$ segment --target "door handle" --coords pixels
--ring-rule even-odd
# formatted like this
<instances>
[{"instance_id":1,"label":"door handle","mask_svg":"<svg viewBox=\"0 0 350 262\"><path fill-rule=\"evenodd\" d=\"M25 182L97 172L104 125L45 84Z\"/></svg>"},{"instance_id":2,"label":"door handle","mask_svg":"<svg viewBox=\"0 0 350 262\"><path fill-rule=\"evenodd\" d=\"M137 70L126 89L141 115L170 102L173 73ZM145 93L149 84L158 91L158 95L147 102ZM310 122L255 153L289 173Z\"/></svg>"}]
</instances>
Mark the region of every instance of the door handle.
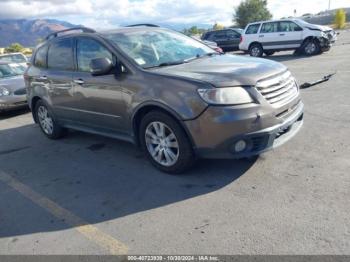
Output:
<instances>
[{"instance_id":1,"label":"door handle","mask_svg":"<svg viewBox=\"0 0 350 262\"><path fill-rule=\"evenodd\" d=\"M83 85L84 84L84 80L80 79L77 79L73 80L74 83L79 85Z\"/></svg>"},{"instance_id":2,"label":"door handle","mask_svg":"<svg viewBox=\"0 0 350 262\"><path fill-rule=\"evenodd\" d=\"M278 35L283 36L286 34L282 33Z\"/></svg>"},{"instance_id":3,"label":"door handle","mask_svg":"<svg viewBox=\"0 0 350 262\"><path fill-rule=\"evenodd\" d=\"M40 75L39 80L47 80L48 79L47 76L41 76Z\"/></svg>"},{"instance_id":4,"label":"door handle","mask_svg":"<svg viewBox=\"0 0 350 262\"><path fill-rule=\"evenodd\" d=\"M264 37L264 35L259 35L259 37Z\"/></svg>"}]
</instances>

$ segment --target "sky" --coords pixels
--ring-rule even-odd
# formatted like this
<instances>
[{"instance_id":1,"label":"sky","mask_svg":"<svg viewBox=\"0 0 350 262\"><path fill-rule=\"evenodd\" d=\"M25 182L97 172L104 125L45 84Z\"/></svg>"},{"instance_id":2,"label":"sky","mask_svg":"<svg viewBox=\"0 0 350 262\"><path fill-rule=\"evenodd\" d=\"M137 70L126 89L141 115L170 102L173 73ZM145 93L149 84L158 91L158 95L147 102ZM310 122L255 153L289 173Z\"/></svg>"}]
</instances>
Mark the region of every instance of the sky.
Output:
<instances>
[{"instance_id":1,"label":"sky","mask_svg":"<svg viewBox=\"0 0 350 262\"><path fill-rule=\"evenodd\" d=\"M0 0L0 19L15 19L24 18L28 19L41 18L49 18L58 19L70 22L74 24L80 24L98 29L103 28L107 28L136 23L148 23L194 25L213 24L216 22L227 26L232 24L232 15L234 9L242 0ZM328 9L329 0L268 0L268 7L275 18L292 16L295 8L298 16L306 13L316 13ZM350 7L350 0L331 0L331 9L342 7Z\"/></svg>"}]
</instances>

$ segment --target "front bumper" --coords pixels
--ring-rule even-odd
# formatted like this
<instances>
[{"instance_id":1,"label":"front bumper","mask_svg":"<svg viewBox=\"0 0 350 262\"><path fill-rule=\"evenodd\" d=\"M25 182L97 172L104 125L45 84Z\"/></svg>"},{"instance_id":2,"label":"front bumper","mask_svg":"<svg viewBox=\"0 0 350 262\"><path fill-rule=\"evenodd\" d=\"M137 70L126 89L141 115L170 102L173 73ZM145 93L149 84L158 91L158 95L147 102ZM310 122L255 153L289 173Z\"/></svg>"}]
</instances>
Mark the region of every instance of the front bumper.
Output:
<instances>
[{"instance_id":1,"label":"front bumper","mask_svg":"<svg viewBox=\"0 0 350 262\"><path fill-rule=\"evenodd\" d=\"M0 111L6 111L16 109L23 108L28 106L27 101L26 95L12 96L11 94L10 96L0 97Z\"/></svg>"},{"instance_id":2,"label":"front bumper","mask_svg":"<svg viewBox=\"0 0 350 262\"><path fill-rule=\"evenodd\" d=\"M294 105L290 107L286 117L282 119L277 119L275 115L268 114L257 117L256 112L254 116L247 114L245 119L239 119L239 117L225 123L222 118L214 118L214 122L218 120L221 123L209 123L210 119L203 115L204 119L199 119L192 121L186 122L188 129L189 129L195 144L195 149L198 156L202 158L242 158L257 155L282 145L296 135L302 126L303 122L303 104L299 99ZM235 143L243 139L247 146L242 152L235 152ZM226 116L228 121L231 116ZM210 112L209 115L214 116Z\"/></svg>"}]
</instances>

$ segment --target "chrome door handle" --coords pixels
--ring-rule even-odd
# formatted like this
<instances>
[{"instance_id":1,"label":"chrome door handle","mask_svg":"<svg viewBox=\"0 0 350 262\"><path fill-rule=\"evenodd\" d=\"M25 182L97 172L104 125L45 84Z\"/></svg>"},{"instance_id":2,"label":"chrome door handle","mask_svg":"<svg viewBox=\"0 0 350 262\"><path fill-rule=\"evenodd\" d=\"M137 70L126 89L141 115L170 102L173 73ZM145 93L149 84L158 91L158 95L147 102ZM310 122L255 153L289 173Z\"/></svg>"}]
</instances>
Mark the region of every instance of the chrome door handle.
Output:
<instances>
[{"instance_id":1,"label":"chrome door handle","mask_svg":"<svg viewBox=\"0 0 350 262\"><path fill-rule=\"evenodd\" d=\"M48 79L47 76L41 76L40 75L39 80L47 80Z\"/></svg>"},{"instance_id":2,"label":"chrome door handle","mask_svg":"<svg viewBox=\"0 0 350 262\"><path fill-rule=\"evenodd\" d=\"M284 36L286 34L282 33L284 34L279 34L280 36Z\"/></svg>"},{"instance_id":3,"label":"chrome door handle","mask_svg":"<svg viewBox=\"0 0 350 262\"><path fill-rule=\"evenodd\" d=\"M73 80L74 83L79 85L83 85L84 84L84 80L80 79L77 79Z\"/></svg>"},{"instance_id":4,"label":"chrome door handle","mask_svg":"<svg viewBox=\"0 0 350 262\"><path fill-rule=\"evenodd\" d=\"M264 37L264 35L259 35L259 37Z\"/></svg>"}]
</instances>

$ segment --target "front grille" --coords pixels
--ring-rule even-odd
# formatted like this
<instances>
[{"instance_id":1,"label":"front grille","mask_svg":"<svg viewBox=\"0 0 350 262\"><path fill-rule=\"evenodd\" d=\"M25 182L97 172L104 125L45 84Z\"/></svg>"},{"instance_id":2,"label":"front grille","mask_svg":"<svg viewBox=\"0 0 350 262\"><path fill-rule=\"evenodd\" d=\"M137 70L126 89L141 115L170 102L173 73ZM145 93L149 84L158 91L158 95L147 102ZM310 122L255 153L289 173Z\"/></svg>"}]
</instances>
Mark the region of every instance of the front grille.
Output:
<instances>
[{"instance_id":1,"label":"front grille","mask_svg":"<svg viewBox=\"0 0 350 262\"><path fill-rule=\"evenodd\" d=\"M298 92L298 88L294 79L289 71L287 71L271 78L261 80L257 82L256 88L270 104L277 107L283 105L287 103L297 96Z\"/></svg>"}]
</instances>

